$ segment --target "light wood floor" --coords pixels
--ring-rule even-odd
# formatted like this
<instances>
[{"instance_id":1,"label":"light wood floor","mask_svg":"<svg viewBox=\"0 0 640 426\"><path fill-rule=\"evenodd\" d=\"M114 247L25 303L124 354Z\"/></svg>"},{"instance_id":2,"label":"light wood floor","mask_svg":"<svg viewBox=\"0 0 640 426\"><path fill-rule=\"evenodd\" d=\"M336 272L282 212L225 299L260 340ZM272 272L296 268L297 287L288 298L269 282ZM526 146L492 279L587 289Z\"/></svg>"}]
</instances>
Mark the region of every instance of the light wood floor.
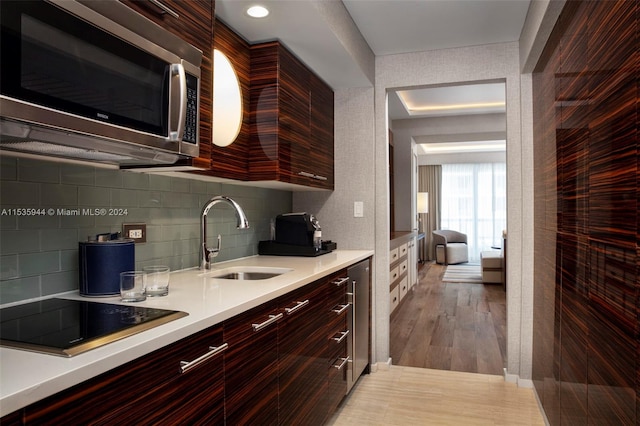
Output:
<instances>
[{"instance_id":1,"label":"light wood floor","mask_svg":"<svg viewBox=\"0 0 640 426\"><path fill-rule=\"evenodd\" d=\"M393 366L388 370L379 370L368 375L363 375L328 424L334 426L356 425L379 426L438 425L545 425L544 421L539 409L532 389L518 388L516 384L506 382L499 376L408 367Z\"/></svg>"},{"instance_id":2,"label":"light wood floor","mask_svg":"<svg viewBox=\"0 0 640 426\"><path fill-rule=\"evenodd\" d=\"M506 314L505 293L501 285L441 282L446 266L428 262L420 268L419 280L413 292L409 292L396 313L392 316L390 324L390 354L393 364L397 365L477 373L502 375L506 360Z\"/></svg>"}]
</instances>

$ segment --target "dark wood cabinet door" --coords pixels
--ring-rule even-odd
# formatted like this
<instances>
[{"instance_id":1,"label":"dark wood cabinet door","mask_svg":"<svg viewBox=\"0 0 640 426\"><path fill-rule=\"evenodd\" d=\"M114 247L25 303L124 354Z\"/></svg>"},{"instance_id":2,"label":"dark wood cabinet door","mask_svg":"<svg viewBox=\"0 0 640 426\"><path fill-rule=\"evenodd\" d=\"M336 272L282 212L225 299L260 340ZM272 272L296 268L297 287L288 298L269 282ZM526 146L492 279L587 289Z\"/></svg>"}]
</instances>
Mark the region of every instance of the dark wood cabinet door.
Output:
<instances>
[{"instance_id":1,"label":"dark wood cabinet door","mask_svg":"<svg viewBox=\"0 0 640 426\"><path fill-rule=\"evenodd\" d=\"M334 188L334 93L332 89L315 74L310 73L310 141L309 162L314 165L315 175L315 179L311 180L308 185L331 190Z\"/></svg>"},{"instance_id":2,"label":"dark wood cabinet door","mask_svg":"<svg viewBox=\"0 0 640 426\"><path fill-rule=\"evenodd\" d=\"M211 167L212 133L213 61L213 23L215 0L161 0L157 2L164 7L158 6L148 0L122 0L122 2L167 30L201 50L203 54L201 68L200 91L200 127L199 131L200 151L199 156L191 160L191 165L207 170ZM168 12L163 7L172 11Z\"/></svg>"},{"instance_id":3,"label":"dark wood cabinet door","mask_svg":"<svg viewBox=\"0 0 640 426\"><path fill-rule=\"evenodd\" d=\"M231 144L223 147L215 145L215 141L212 140L211 155L211 168L206 171L200 171L195 173L243 181L248 179L249 137L250 133L250 49L249 44L222 21L215 19L214 28L214 47L225 55L234 67L240 86L243 116L239 134ZM214 121L212 127L219 124Z\"/></svg>"},{"instance_id":4,"label":"dark wood cabinet door","mask_svg":"<svg viewBox=\"0 0 640 426\"><path fill-rule=\"evenodd\" d=\"M225 404L226 424L231 425L247 424L276 425L278 421L278 319L284 316L278 311L276 302L272 301L259 306L224 322L224 339L230 346L225 355L225 375L226 397Z\"/></svg>"},{"instance_id":5,"label":"dark wood cabinet door","mask_svg":"<svg viewBox=\"0 0 640 426\"><path fill-rule=\"evenodd\" d=\"M213 424L223 422L224 406L224 384L222 326L217 326L191 336L115 369L26 407L24 411L25 424L134 424L138 425L170 423L196 424L209 422ZM181 372L181 362L194 360L213 351L212 347L220 349L204 362L189 371Z\"/></svg>"},{"instance_id":6,"label":"dark wood cabinet door","mask_svg":"<svg viewBox=\"0 0 640 426\"><path fill-rule=\"evenodd\" d=\"M280 44L278 51L279 59L279 128L280 174L282 180L297 184L306 185L310 175L314 174L315 166L309 157L310 147L310 70Z\"/></svg>"},{"instance_id":7,"label":"dark wood cabinet door","mask_svg":"<svg viewBox=\"0 0 640 426\"><path fill-rule=\"evenodd\" d=\"M322 280L314 282L279 299L284 316L279 326L279 424L284 425L302 424L307 425L321 425L326 418L327 410L322 401L325 396L327 383L326 376L326 364L323 357L326 343L326 323L324 314L326 301L326 289Z\"/></svg>"},{"instance_id":8,"label":"dark wood cabinet door","mask_svg":"<svg viewBox=\"0 0 640 426\"><path fill-rule=\"evenodd\" d=\"M333 189L333 91L279 42L269 42L251 46L251 130L249 154L249 176L251 180L271 180L326 189Z\"/></svg>"}]
</instances>

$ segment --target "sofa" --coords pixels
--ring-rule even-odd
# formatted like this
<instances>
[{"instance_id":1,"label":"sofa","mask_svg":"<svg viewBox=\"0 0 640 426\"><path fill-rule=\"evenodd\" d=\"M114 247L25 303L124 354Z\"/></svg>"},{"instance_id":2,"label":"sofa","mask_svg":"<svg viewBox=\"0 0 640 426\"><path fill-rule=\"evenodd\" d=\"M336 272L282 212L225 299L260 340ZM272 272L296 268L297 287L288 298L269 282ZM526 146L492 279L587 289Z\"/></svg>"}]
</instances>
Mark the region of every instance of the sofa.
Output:
<instances>
[{"instance_id":1,"label":"sofa","mask_svg":"<svg viewBox=\"0 0 640 426\"><path fill-rule=\"evenodd\" d=\"M432 234L435 247L436 257L436 263L448 265L453 264L465 263L469 261L468 254L467 235L458 231L450 230L434 230Z\"/></svg>"}]
</instances>

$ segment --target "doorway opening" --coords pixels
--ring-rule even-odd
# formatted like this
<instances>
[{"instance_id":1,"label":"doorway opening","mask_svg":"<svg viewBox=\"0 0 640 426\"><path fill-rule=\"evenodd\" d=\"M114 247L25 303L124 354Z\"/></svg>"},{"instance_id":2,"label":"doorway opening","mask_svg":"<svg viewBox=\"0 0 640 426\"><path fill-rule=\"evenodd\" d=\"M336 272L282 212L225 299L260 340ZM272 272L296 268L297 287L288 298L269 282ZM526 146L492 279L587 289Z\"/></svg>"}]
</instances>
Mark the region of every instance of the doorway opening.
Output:
<instances>
[{"instance_id":1,"label":"doorway opening","mask_svg":"<svg viewBox=\"0 0 640 426\"><path fill-rule=\"evenodd\" d=\"M388 124L393 143L393 171L391 209L392 229L418 232L420 236L417 282L390 314L390 358L397 365L501 375L506 364L506 296L504 283L483 283L481 277L480 253L486 250L502 250L503 232L506 228L506 87L504 79L433 86L401 88L388 90ZM436 249L431 232L437 229L452 229L469 235L469 261L455 266L436 263ZM446 268L473 269L480 277L479 281L462 274L457 278L445 277ZM426 214L418 211L418 193L427 193L428 207ZM493 181L497 187L487 192L487 181Z\"/></svg>"}]
</instances>

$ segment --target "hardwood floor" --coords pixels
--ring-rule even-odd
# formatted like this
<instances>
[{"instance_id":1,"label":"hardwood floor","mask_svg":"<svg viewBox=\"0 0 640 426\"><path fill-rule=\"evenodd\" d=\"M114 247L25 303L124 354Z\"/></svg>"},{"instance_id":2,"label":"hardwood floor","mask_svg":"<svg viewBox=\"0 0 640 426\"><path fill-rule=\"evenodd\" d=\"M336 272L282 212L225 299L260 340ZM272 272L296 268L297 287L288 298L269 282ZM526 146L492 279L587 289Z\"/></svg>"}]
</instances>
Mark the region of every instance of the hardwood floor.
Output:
<instances>
[{"instance_id":1,"label":"hardwood floor","mask_svg":"<svg viewBox=\"0 0 640 426\"><path fill-rule=\"evenodd\" d=\"M409 293L399 309L391 318L390 329L390 355L394 365L497 375L502 375L506 360L506 296L501 284L477 284L442 282L445 266L429 262L420 268L419 281L414 291Z\"/></svg>"},{"instance_id":2,"label":"hardwood floor","mask_svg":"<svg viewBox=\"0 0 640 426\"><path fill-rule=\"evenodd\" d=\"M364 425L370 426L445 425L459 426L464 425L546 425L543 418L532 388L519 388L515 383L507 383L500 376L395 366L387 370L381 370L361 377L351 392L341 404L338 411L327 424L333 426Z\"/></svg>"}]
</instances>

